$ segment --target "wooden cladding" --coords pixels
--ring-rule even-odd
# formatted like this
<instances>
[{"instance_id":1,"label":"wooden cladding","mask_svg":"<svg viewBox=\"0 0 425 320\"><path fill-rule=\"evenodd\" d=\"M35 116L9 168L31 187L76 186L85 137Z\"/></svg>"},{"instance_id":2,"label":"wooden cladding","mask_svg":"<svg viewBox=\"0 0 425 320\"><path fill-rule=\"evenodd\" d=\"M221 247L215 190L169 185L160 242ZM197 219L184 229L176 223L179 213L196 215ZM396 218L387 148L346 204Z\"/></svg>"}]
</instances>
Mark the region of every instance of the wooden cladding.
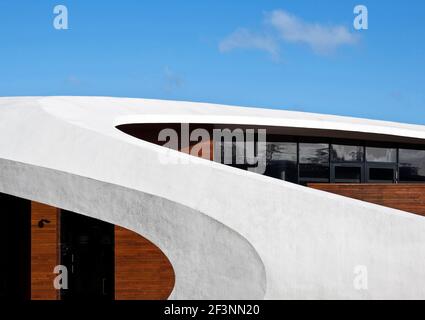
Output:
<instances>
[{"instance_id":1,"label":"wooden cladding","mask_svg":"<svg viewBox=\"0 0 425 320\"><path fill-rule=\"evenodd\" d=\"M115 246L115 300L160 300L169 298L174 286L174 271L166 256L153 244L138 234L123 228L114 226ZM61 264L59 248L60 240L60 210L56 208L35 202L31 202L31 300L60 300L60 292L53 287L53 279L58 276L52 272L55 266Z\"/></svg>"},{"instance_id":2,"label":"wooden cladding","mask_svg":"<svg viewBox=\"0 0 425 320\"><path fill-rule=\"evenodd\" d=\"M53 287L53 281L56 275L53 272L55 266L59 264L58 239L58 218L59 210L53 207L35 202L32 202L31 207L31 300L57 300L59 297L59 292Z\"/></svg>"},{"instance_id":3,"label":"wooden cladding","mask_svg":"<svg viewBox=\"0 0 425 320\"><path fill-rule=\"evenodd\" d=\"M175 280L174 271L168 259L160 249L146 239L135 233L125 229L115 226L115 300L164 300L168 298L173 289Z\"/></svg>"},{"instance_id":4,"label":"wooden cladding","mask_svg":"<svg viewBox=\"0 0 425 320\"><path fill-rule=\"evenodd\" d=\"M413 213L419 215L425 216L425 185L415 184L308 184L312 188L352 198L380 205Z\"/></svg>"}]
</instances>

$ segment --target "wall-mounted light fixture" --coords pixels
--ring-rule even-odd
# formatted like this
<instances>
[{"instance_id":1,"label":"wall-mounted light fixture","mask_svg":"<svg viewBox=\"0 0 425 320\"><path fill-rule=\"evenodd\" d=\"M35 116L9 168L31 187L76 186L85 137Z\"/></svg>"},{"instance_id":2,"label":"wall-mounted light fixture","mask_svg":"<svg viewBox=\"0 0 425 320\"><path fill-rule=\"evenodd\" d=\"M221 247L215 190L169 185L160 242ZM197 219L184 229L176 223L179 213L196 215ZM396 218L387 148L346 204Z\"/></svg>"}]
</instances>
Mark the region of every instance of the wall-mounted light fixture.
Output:
<instances>
[{"instance_id":1,"label":"wall-mounted light fixture","mask_svg":"<svg viewBox=\"0 0 425 320\"><path fill-rule=\"evenodd\" d=\"M43 228L45 224L50 224L48 223L52 222L46 219L41 219L38 223L38 227L41 228Z\"/></svg>"}]
</instances>

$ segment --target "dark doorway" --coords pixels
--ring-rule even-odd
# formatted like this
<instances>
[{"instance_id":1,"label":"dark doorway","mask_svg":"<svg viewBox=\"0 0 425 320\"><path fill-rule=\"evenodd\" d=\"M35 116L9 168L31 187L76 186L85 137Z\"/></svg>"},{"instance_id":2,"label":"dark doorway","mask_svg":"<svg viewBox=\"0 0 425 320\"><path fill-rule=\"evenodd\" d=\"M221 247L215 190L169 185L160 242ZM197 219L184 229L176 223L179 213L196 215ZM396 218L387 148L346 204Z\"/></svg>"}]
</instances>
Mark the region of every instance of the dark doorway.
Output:
<instances>
[{"instance_id":1,"label":"dark doorway","mask_svg":"<svg viewBox=\"0 0 425 320\"><path fill-rule=\"evenodd\" d=\"M61 264L67 267L68 271L68 290L61 290L61 298L65 300L72 299L99 299L114 300L114 225L108 223L71 212L62 210L61 213Z\"/></svg>"},{"instance_id":2,"label":"dark doorway","mask_svg":"<svg viewBox=\"0 0 425 320\"><path fill-rule=\"evenodd\" d=\"M31 257L31 244L30 233L31 223L30 218L31 206L31 202L27 200L4 194L0 194L0 214L1 218L0 245L1 254L0 265L0 299L25 300L30 300L30 275L31 269L30 265Z\"/></svg>"}]
</instances>

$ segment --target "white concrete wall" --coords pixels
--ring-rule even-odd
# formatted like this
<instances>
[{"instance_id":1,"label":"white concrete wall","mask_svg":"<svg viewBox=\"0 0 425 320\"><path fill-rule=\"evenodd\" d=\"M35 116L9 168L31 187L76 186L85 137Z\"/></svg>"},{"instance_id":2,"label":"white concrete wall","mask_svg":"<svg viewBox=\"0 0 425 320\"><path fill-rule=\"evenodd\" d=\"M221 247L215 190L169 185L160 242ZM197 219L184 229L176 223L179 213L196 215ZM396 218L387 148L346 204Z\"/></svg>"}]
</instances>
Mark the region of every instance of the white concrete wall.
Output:
<instances>
[{"instance_id":1,"label":"white concrete wall","mask_svg":"<svg viewBox=\"0 0 425 320\"><path fill-rule=\"evenodd\" d=\"M237 233L214 220L194 210L162 198L114 185L49 169L32 166L9 160L0 160L0 192L43 203L89 216L121 226L145 236L159 247L169 259L177 276L171 299L231 299L236 296L242 299L263 299L265 292L265 272L261 260L253 247Z\"/></svg>"},{"instance_id":2,"label":"white concrete wall","mask_svg":"<svg viewBox=\"0 0 425 320\"><path fill-rule=\"evenodd\" d=\"M166 253L176 270L177 284L172 298L204 298L335 299L425 298L425 218L414 215L310 189L199 159L195 159L188 164L164 165L159 162L159 156L189 160L189 155L166 151L162 148L127 136L113 127L119 117L128 117L133 112L143 113L144 101L99 98L93 99L50 98L46 99L0 99L0 160L0 191L27 197L105 220L128 228L148 237ZM368 266L369 290L357 291L353 286L354 268L359 265ZM192 105L181 105L187 114L195 114L199 111ZM414 137L416 128L408 126L404 128ZM167 114L163 105L160 112L166 122ZM88 180L96 187L84 187ZM152 102L145 108L153 113ZM178 107L170 104L170 114ZM390 130L381 122L382 131ZM419 138L424 128L417 128ZM190 245L187 251L183 244Z\"/></svg>"}]
</instances>

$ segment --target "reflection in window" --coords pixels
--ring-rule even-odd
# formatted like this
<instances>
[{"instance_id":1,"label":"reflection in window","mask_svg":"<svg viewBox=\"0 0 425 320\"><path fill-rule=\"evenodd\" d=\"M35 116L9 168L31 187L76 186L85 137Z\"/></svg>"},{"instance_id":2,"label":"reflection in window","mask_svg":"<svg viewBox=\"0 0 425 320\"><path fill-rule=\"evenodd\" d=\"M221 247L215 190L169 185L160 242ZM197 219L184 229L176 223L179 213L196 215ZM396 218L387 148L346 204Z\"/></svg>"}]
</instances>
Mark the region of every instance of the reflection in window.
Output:
<instances>
[{"instance_id":1,"label":"reflection in window","mask_svg":"<svg viewBox=\"0 0 425 320\"><path fill-rule=\"evenodd\" d=\"M382 148L370 147L366 147L366 160L369 162L376 162L391 163L395 163L397 160L397 152L395 148Z\"/></svg>"},{"instance_id":2,"label":"reflection in window","mask_svg":"<svg viewBox=\"0 0 425 320\"><path fill-rule=\"evenodd\" d=\"M267 161L289 161L296 162L297 160L297 145L296 143L284 142L269 142L271 143L267 143Z\"/></svg>"},{"instance_id":3,"label":"reflection in window","mask_svg":"<svg viewBox=\"0 0 425 320\"><path fill-rule=\"evenodd\" d=\"M267 167L265 175L267 176L276 178L295 183L299 182L298 181L297 158L297 144L288 142L275 142L271 143L267 143Z\"/></svg>"},{"instance_id":4,"label":"reflection in window","mask_svg":"<svg viewBox=\"0 0 425 320\"><path fill-rule=\"evenodd\" d=\"M419 150L399 149L399 162L400 166L399 173L400 181L407 182L421 182L425 181L425 150Z\"/></svg>"},{"instance_id":5,"label":"reflection in window","mask_svg":"<svg viewBox=\"0 0 425 320\"><path fill-rule=\"evenodd\" d=\"M311 143L299 143L300 152L300 164L329 164L329 144Z\"/></svg>"},{"instance_id":6,"label":"reflection in window","mask_svg":"<svg viewBox=\"0 0 425 320\"><path fill-rule=\"evenodd\" d=\"M361 146L338 145L337 145L333 144L335 145L331 145L331 158L333 162L362 162L364 158L364 154L363 147Z\"/></svg>"},{"instance_id":7,"label":"reflection in window","mask_svg":"<svg viewBox=\"0 0 425 320\"><path fill-rule=\"evenodd\" d=\"M300 160L300 164L299 171L300 179L304 181L329 181L329 144L311 143L300 143L299 146Z\"/></svg>"}]
</instances>

